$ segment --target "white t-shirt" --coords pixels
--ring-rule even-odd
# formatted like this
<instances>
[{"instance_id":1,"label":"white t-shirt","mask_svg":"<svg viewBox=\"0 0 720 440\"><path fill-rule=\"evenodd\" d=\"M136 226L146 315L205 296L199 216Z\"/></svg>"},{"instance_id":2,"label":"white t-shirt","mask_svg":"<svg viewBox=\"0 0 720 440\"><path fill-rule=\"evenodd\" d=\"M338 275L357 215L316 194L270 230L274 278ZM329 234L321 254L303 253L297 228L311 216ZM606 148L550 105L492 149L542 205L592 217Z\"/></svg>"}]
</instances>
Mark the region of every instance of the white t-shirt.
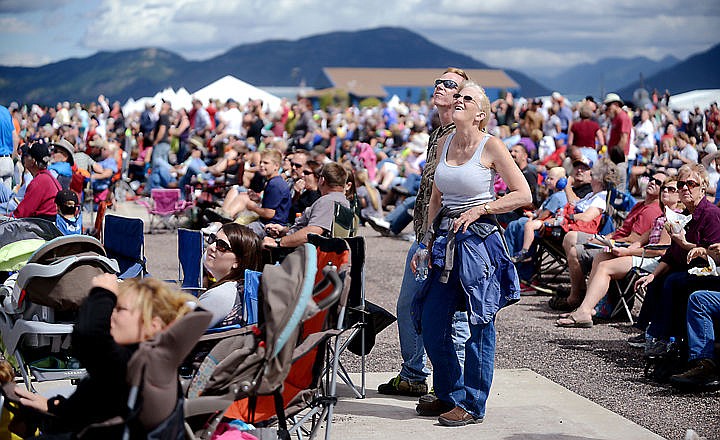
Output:
<instances>
[{"instance_id":1,"label":"white t-shirt","mask_svg":"<svg viewBox=\"0 0 720 440\"><path fill-rule=\"evenodd\" d=\"M215 326L231 312L235 304L237 296L237 282L232 281L224 283L214 287L202 293L198 299L201 306L213 314L211 327Z\"/></svg>"},{"instance_id":2,"label":"white t-shirt","mask_svg":"<svg viewBox=\"0 0 720 440\"><path fill-rule=\"evenodd\" d=\"M576 203L575 210L578 214L584 212L591 207L599 208L601 212L604 212L606 205L606 198L607 194L606 191L601 191L597 193L589 193L583 198Z\"/></svg>"},{"instance_id":3,"label":"white t-shirt","mask_svg":"<svg viewBox=\"0 0 720 440\"><path fill-rule=\"evenodd\" d=\"M229 135L233 135L237 137L240 137L242 127L243 115L237 108L231 108L226 111L222 113L221 118L225 125L225 132Z\"/></svg>"}]
</instances>

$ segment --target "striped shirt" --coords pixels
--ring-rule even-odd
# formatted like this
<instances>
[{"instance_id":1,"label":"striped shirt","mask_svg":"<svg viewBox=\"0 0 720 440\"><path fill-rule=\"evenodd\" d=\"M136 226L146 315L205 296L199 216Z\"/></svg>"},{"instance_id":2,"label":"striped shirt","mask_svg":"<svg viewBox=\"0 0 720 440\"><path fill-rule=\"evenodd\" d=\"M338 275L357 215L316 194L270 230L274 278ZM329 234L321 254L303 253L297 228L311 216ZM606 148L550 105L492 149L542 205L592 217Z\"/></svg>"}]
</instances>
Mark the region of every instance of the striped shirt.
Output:
<instances>
[{"instance_id":1,"label":"striped shirt","mask_svg":"<svg viewBox=\"0 0 720 440\"><path fill-rule=\"evenodd\" d=\"M414 228L417 242L421 242L432 220L428 218L428 212L435 172L438 162L438 153L437 148L439 139L454 131L455 127L455 123L451 123L437 128L431 133L428 144L426 163L422 173L421 180L415 203L413 216Z\"/></svg>"}]
</instances>

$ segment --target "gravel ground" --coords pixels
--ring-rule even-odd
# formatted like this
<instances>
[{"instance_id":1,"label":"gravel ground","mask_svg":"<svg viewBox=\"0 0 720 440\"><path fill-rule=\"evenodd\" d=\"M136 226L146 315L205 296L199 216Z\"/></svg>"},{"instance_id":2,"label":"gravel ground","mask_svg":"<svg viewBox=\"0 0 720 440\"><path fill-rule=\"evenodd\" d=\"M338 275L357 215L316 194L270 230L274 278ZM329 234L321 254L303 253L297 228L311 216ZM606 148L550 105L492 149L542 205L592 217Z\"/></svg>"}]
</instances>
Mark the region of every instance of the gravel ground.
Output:
<instances>
[{"instance_id":1,"label":"gravel ground","mask_svg":"<svg viewBox=\"0 0 720 440\"><path fill-rule=\"evenodd\" d=\"M596 325L590 329L560 329L552 324L557 315L547 306L547 296L524 296L519 303L501 311L497 320L498 342L496 368L528 368L556 382L574 392L668 439L683 439L686 430L691 428L709 439L720 439L720 392L700 394L680 394L668 387L646 381L643 377L643 366L640 350L629 347L625 341L636 333L625 321ZM361 228L360 234L366 236L368 257L366 265L366 296L370 300L394 313L406 255L410 243L404 240L382 237L370 228ZM170 279L177 278L176 235L166 232L146 236L146 252L151 273L159 278ZM401 364L397 329L394 324L378 335L376 344L368 358L367 369L374 372L398 372ZM349 355L345 362L351 371L359 371L358 357Z\"/></svg>"}]
</instances>

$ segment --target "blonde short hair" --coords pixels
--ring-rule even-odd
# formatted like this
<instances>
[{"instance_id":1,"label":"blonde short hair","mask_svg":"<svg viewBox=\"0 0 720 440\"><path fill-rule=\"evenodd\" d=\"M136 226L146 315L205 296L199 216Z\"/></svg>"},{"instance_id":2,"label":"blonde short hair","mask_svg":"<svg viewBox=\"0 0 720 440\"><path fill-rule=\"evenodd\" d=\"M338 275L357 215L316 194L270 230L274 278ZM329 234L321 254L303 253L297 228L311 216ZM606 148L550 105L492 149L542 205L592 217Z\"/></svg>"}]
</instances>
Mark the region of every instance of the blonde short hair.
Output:
<instances>
[{"instance_id":1,"label":"blonde short hair","mask_svg":"<svg viewBox=\"0 0 720 440\"><path fill-rule=\"evenodd\" d=\"M679 180L688 176L693 173L696 173L699 177L703 185L707 188L709 185L709 176L707 171L705 167L701 164L685 164L679 168L678 172L678 176Z\"/></svg>"},{"instance_id":2,"label":"blonde short hair","mask_svg":"<svg viewBox=\"0 0 720 440\"><path fill-rule=\"evenodd\" d=\"M152 278L145 278L141 279L128 279L119 284L118 291L118 298L134 294L136 304L141 313L142 324L147 333L152 336L151 329L153 318L158 317L165 327L192 310L190 303L198 301L193 296L171 290L165 282Z\"/></svg>"},{"instance_id":3,"label":"blonde short hair","mask_svg":"<svg viewBox=\"0 0 720 440\"><path fill-rule=\"evenodd\" d=\"M480 122L479 127L480 130L484 130L489 121L491 113L491 107L489 99L483 87L478 84L472 80L467 80L462 83L460 90L467 88L473 88L478 89L480 93L480 97L477 103L483 113L485 113L485 118Z\"/></svg>"}]
</instances>

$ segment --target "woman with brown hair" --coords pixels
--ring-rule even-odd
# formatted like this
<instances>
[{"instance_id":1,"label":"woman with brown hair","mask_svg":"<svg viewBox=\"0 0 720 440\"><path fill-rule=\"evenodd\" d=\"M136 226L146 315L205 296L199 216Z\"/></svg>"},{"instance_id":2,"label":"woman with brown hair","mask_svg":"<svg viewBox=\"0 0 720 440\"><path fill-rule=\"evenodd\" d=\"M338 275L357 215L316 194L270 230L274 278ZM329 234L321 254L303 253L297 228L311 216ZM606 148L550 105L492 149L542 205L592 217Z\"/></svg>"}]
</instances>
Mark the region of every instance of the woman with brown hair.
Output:
<instances>
[{"instance_id":1,"label":"woman with brown hair","mask_svg":"<svg viewBox=\"0 0 720 440\"><path fill-rule=\"evenodd\" d=\"M236 324L245 324L246 314L242 303L244 299L244 278L246 269L260 271L262 264L261 239L247 227L234 223L224 224L217 233L210 236L203 264L208 274L208 278L211 282L211 288L204 292L198 299L203 308L213 313L212 327L222 322L223 325ZM233 312L239 310L244 312L232 317L232 322L226 322L226 318Z\"/></svg>"}]
</instances>

